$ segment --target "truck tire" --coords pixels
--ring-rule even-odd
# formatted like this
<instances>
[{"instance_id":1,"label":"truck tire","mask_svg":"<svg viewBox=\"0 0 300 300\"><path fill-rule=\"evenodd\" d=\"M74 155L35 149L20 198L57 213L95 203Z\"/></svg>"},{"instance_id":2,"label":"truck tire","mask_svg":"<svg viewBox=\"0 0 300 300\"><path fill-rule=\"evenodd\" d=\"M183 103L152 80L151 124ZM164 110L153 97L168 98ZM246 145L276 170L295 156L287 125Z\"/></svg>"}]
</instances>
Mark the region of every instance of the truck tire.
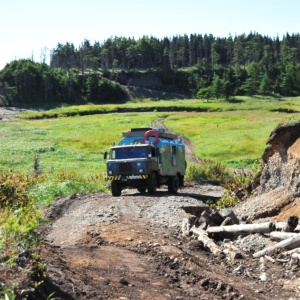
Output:
<instances>
[{"instance_id":1,"label":"truck tire","mask_svg":"<svg viewBox=\"0 0 300 300\"><path fill-rule=\"evenodd\" d=\"M121 195L121 188L120 184L116 181L112 181L111 186L111 191L113 196L117 197Z\"/></svg>"},{"instance_id":2,"label":"truck tire","mask_svg":"<svg viewBox=\"0 0 300 300\"><path fill-rule=\"evenodd\" d=\"M144 193L146 192L146 188L144 187L141 187L137 188L138 192L143 194Z\"/></svg>"},{"instance_id":3,"label":"truck tire","mask_svg":"<svg viewBox=\"0 0 300 300\"><path fill-rule=\"evenodd\" d=\"M174 176L173 176L169 179L168 184L168 192L171 193L177 193L177 192L179 188L179 179L177 175L176 175Z\"/></svg>"},{"instance_id":4,"label":"truck tire","mask_svg":"<svg viewBox=\"0 0 300 300\"><path fill-rule=\"evenodd\" d=\"M149 177L148 176L147 183L147 189L150 194L154 194L156 193L157 185L157 180L156 176L154 172L153 171Z\"/></svg>"}]
</instances>

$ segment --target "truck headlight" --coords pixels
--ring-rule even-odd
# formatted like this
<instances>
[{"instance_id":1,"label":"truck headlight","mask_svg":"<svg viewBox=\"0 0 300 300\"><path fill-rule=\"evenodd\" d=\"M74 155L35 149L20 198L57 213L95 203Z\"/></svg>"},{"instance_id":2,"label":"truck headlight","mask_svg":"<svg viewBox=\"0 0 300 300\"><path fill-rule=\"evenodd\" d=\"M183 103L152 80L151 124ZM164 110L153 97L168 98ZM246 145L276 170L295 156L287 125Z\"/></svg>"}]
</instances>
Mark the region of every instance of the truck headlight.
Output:
<instances>
[{"instance_id":1,"label":"truck headlight","mask_svg":"<svg viewBox=\"0 0 300 300\"><path fill-rule=\"evenodd\" d=\"M142 173L143 173L144 170L143 169L139 169L139 172Z\"/></svg>"},{"instance_id":2,"label":"truck headlight","mask_svg":"<svg viewBox=\"0 0 300 300\"><path fill-rule=\"evenodd\" d=\"M112 175L112 171L110 169L108 172L109 175Z\"/></svg>"}]
</instances>

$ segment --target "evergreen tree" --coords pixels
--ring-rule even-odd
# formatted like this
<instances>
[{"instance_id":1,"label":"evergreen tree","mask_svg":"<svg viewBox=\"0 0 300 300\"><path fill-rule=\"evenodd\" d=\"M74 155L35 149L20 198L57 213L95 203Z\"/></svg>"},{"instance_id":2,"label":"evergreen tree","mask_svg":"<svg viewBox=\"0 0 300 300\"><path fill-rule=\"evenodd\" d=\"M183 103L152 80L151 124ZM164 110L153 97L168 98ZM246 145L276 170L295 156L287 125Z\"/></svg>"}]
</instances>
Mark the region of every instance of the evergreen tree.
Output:
<instances>
[{"instance_id":1,"label":"evergreen tree","mask_svg":"<svg viewBox=\"0 0 300 300\"><path fill-rule=\"evenodd\" d=\"M246 95L250 95L251 97L256 94L257 94L260 86L261 76L261 69L259 64L255 62L253 62L249 64L247 68L247 77L246 81L242 84L242 90L244 90Z\"/></svg>"},{"instance_id":2,"label":"evergreen tree","mask_svg":"<svg viewBox=\"0 0 300 300\"><path fill-rule=\"evenodd\" d=\"M215 75L213 79L212 84L210 89L211 93L212 96L218 99L223 96L225 96L225 84L224 80L220 79L221 78L217 75Z\"/></svg>"},{"instance_id":3,"label":"evergreen tree","mask_svg":"<svg viewBox=\"0 0 300 300\"><path fill-rule=\"evenodd\" d=\"M262 78L260 83L259 90L259 94L266 95L267 95L272 91L270 78L269 77L267 73L265 73Z\"/></svg>"},{"instance_id":4,"label":"evergreen tree","mask_svg":"<svg viewBox=\"0 0 300 300\"><path fill-rule=\"evenodd\" d=\"M58 44L56 48L51 50L50 63L50 69L46 64L37 65L28 60L18 61L11 64L0 73L1 94L21 103L42 103L51 99L69 103L92 94L92 79L86 82L87 78L91 73L101 75L106 78L113 79L124 84L132 74L139 72L156 72L166 86L174 88L181 92L194 94L198 91L211 86L211 92L214 97L237 95L247 95L275 93L288 96L300 95L300 34L287 34L280 40L277 35L274 39L251 32L247 35L243 34L235 37L222 38L207 34L203 36L198 34L178 36L160 39L144 36L139 39L120 37L109 38L102 43L96 42L92 45L88 40L84 40L82 44L76 49L72 43ZM206 84L201 86L198 78L205 78ZM225 90L221 93L217 86L223 85ZM110 87L105 82L102 86ZM45 61L45 55L40 59Z\"/></svg>"}]
</instances>

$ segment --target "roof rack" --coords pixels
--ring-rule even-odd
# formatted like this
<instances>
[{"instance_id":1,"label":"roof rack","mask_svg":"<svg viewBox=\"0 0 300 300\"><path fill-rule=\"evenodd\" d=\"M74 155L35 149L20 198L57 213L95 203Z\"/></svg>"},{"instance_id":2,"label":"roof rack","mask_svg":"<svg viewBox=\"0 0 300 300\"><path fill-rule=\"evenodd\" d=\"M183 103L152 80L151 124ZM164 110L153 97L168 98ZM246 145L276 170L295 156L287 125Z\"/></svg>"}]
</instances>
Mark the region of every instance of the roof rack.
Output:
<instances>
[{"instance_id":1,"label":"roof rack","mask_svg":"<svg viewBox=\"0 0 300 300\"><path fill-rule=\"evenodd\" d=\"M159 137L176 140L179 137L175 134L174 134L166 132L164 128L157 128L147 127L143 127L141 128L133 128L129 131L125 132L123 132L123 137L131 137L144 136L145 133L150 130L155 130L157 133Z\"/></svg>"}]
</instances>

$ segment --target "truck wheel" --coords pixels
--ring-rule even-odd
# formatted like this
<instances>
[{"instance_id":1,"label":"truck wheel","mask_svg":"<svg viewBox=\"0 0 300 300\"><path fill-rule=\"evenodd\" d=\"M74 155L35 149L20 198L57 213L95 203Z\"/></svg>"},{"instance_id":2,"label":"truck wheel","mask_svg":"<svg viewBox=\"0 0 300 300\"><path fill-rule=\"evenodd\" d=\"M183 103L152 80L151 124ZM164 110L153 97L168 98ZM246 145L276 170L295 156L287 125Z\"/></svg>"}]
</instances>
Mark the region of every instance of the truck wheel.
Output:
<instances>
[{"instance_id":1,"label":"truck wheel","mask_svg":"<svg viewBox=\"0 0 300 300\"><path fill-rule=\"evenodd\" d=\"M157 185L157 181L156 176L154 172L153 171L147 180L147 189L150 194L154 194L156 193Z\"/></svg>"},{"instance_id":2,"label":"truck wheel","mask_svg":"<svg viewBox=\"0 0 300 300\"><path fill-rule=\"evenodd\" d=\"M111 186L111 191L113 196L117 197L121 195L121 188L120 184L116 181L112 181Z\"/></svg>"},{"instance_id":3,"label":"truck wheel","mask_svg":"<svg viewBox=\"0 0 300 300\"><path fill-rule=\"evenodd\" d=\"M177 175L174 176L169 179L168 186L168 192L173 193L177 193L177 192L179 188L179 180Z\"/></svg>"},{"instance_id":4,"label":"truck wheel","mask_svg":"<svg viewBox=\"0 0 300 300\"><path fill-rule=\"evenodd\" d=\"M146 188L144 187L141 187L137 188L138 192L143 194L144 193L146 192Z\"/></svg>"}]
</instances>

